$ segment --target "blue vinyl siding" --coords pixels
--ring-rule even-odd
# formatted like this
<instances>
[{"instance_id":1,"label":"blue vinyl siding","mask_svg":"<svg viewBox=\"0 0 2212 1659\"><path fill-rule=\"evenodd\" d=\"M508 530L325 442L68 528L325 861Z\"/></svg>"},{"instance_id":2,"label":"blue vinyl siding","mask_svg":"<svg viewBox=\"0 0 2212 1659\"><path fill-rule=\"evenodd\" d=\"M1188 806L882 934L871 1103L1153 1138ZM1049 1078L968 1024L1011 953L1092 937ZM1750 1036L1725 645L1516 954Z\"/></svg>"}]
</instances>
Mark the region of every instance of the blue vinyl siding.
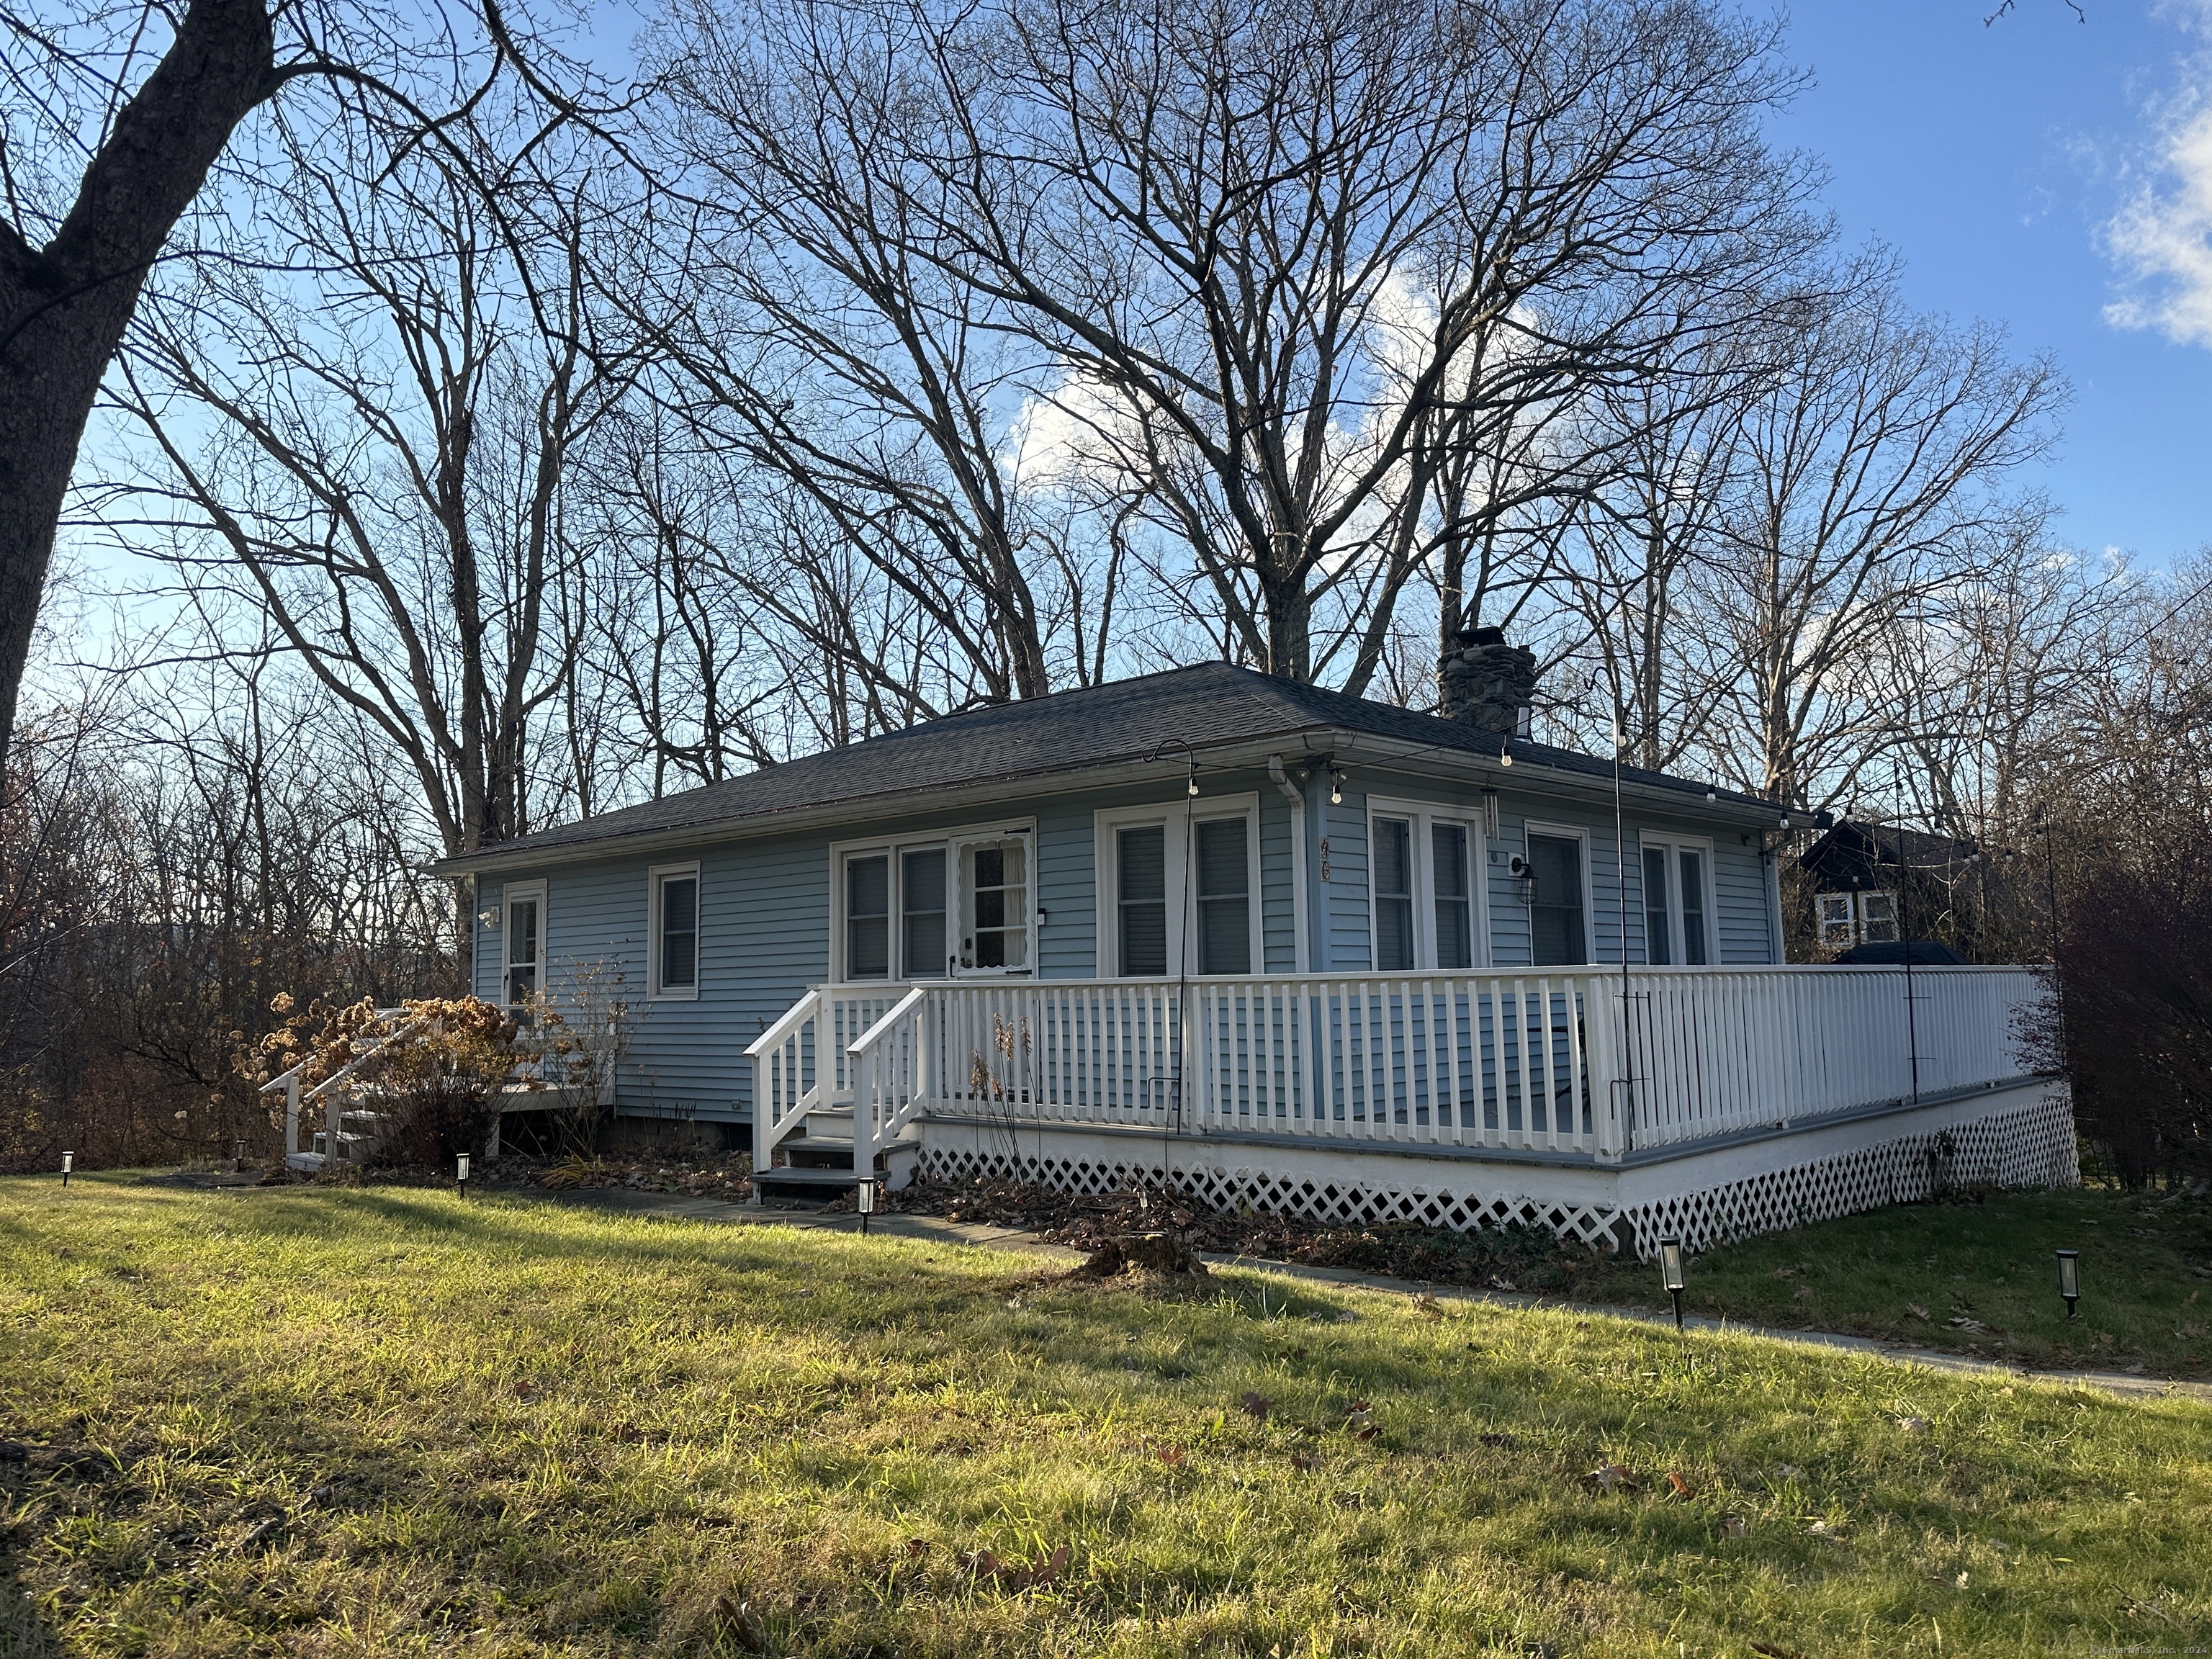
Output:
<instances>
[{"instance_id":1,"label":"blue vinyl siding","mask_svg":"<svg viewBox=\"0 0 2212 1659\"><path fill-rule=\"evenodd\" d=\"M867 820L824 831L735 841L704 839L692 847L521 872L479 882L477 908L500 908L507 882L544 881L544 956L547 988L559 995L581 969L598 963L634 1009L632 1045L617 1076L617 1107L626 1112L720 1119L750 1115L752 1075L743 1049L830 970L831 846L1034 819L1035 901L1044 914L1036 950L1037 972L1047 977L1085 977L1097 971L1096 811L1164 799L1161 782L1147 785L1006 800L999 816L971 808ZM1327 771L1297 775L1308 805L1307 877L1316 972L1364 972L1370 965L1367 817L1370 792L1399 799L1427 800L1480 821L1480 790L1414 775L1348 765L1342 803L1330 803ZM1592 907L1587 917L1596 961L1618 961L1621 937L1611 812L1507 789L1500 789L1499 833L1484 849L1491 963L1505 969L1528 962L1528 912L1506 866L1532 819L1587 830ZM1264 972L1293 972L1297 956L1291 808L1262 770L1206 775L1204 796L1251 794L1258 799L1261 925ZM1722 962L1771 961L1765 871L1757 847L1729 827L1631 817L1631 848L1639 830L1705 836L1714 842L1713 898ZM700 864L700 991L696 1000L649 1000L646 996L648 870L694 859ZM502 933L478 928L473 979L477 995L500 996ZM1642 958L1640 865L1630 859L1627 933L1632 961Z\"/></svg>"}]
</instances>

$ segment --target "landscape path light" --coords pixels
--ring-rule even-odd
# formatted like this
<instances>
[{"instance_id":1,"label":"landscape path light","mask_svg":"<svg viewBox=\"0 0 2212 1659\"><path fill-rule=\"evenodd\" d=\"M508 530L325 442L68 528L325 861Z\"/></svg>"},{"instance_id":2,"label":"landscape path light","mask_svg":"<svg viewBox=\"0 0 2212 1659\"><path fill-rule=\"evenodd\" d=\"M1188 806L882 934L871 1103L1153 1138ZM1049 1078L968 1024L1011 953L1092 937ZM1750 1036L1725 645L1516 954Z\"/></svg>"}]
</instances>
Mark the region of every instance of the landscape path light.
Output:
<instances>
[{"instance_id":1,"label":"landscape path light","mask_svg":"<svg viewBox=\"0 0 2212 1659\"><path fill-rule=\"evenodd\" d=\"M856 1203L860 1219L860 1231L864 1237L869 1234L870 1218L875 1206L876 1186L873 1179L864 1179L858 1185L856 1191Z\"/></svg>"},{"instance_id":2,"label":"landscape path light","mask_svg":"<svg viewBox=\"0 0 2212 1659\"><path fill-rule=\"evenodd\" d=\"M2075 1316L2080 1291L2077 1250L2063 1249L2057 1251L2060 1295L2066 1304L2069 1320Z\"/></svg>"},{"instance_id":3,"label":"landscape path light","mask_svg":"<svg viewBox=\"0 0 2212 1659\"><path fill-rule=\"evenodd\" d=\"M62 1185L65 1188L69 1186L74 1156L73 1151L64 1150L62 1154L61 1171L62 1175Z\"/></svg>"},{"instance_id":4,"label":"landscape path light","mask_svg":"<svg viewBox=\"0 0 2212 1659\"><path fill-rule=\"evenodd\" d=\"M1682 1293L1686 1285L1684 1249L1680 1239L1666 1239L1660 1243L1660 1260L1663 1285L1672 1300L1674 1321L1678 1332L1683 1328Z\"/></svg>"},{"instance_id":5,"label":"landscape path light","mask_svg":"<svg viewBox=\"0 0 2212 1659\"><path fill-rule=\"evenodd\" d=\"M469 1178L471 1160L470 1155L465 1153L458 1155L457 1193L461 1199L465 1200L467 1182Z\"/></svg>"}]
</instances>

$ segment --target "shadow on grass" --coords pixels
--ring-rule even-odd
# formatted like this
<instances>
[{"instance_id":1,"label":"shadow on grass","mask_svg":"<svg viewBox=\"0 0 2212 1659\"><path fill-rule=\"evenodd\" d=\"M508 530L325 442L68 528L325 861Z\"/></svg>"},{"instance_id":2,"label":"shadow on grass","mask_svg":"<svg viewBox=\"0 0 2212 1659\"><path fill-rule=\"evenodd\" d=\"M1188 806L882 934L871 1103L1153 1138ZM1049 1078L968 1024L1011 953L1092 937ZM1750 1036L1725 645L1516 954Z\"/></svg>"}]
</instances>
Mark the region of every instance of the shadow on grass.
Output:
<instances>
[{"instance_id":1,"label":"shadow on grass","mask_svg":"<svg viewBox=\"0 0 2212 1659\"><path fill-rule=\"evenodd\" d=\"M39 1613L28 1591L20 1580L9 1552L0 1549L0 1652L13 1659L62 1659L66 1650L58 1635Z\"/></svg>"}]
</instances>

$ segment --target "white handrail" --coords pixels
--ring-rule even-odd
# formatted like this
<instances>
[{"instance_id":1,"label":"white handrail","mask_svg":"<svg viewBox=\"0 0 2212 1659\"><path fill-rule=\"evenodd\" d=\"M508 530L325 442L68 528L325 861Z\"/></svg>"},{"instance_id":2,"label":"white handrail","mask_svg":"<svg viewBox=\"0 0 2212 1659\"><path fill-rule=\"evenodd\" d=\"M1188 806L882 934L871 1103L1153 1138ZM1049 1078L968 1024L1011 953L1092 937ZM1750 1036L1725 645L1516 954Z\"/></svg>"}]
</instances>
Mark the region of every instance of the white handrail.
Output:
<instances>
[{"instance_id":1,"label":"white handrail","mask_svg":"<svg viewBox=\"0 0 2212 1659\"><path fill-rule=\"evenodd\" d=\"M2013 1031L2023 1006L2044 994L2034 969L2008 967L1914 968L1908 1021L1903 969L1794 966L1686 969L1534 968L1459 973L1304 975L1127 980L1025 979L817 988L778 1024L789 1046L809 1018L860 1034L825 1057L805 1104L853 1103L856 1168L916 1115L1164 1128L1195 1134L1255 1134L1372 1145L1497 1149L1613 1160L1636 1148L1668 1146L1911 1100L1963 1087L1999 1085L2025 1075Z\"/></svg>"},{"instance_id":2,"label":"white handrail","mask_svg":"<svg viewBox=\"0 0 2212 1659\"><path fill-rule=\"evenodd\" d=\"M848 1046L854 1106L854 1169L861 1180L872 1179L877 1150L899 1133L925 1100L921 1081L927 1073L926 1024L920 1012L930 1000L931 988L917 985Z\"/></svg>"},{"instance_id":3,"label":"white handrail","mask_svg":"<svg viewBox=\"0 0 2212 1659\"><path fill-rule=\"evenodd\" d=\"M302 1092L299 1076L317 1060L312 1054L264 1085L258 1091L265 1094L283 1088L286 1096L285 1152L288 1161L300 1152L300 1120L302 1103L319 1098L393 1043L416 1032L425 1023L420 1018L378 1038L318 1085ZM325 1143L330 1162L336 1163L343 1103L333 1097L325 1111ZM378 1023L396 1018L405 1013L404 1006L374 1011L372 1018Z\"/></svg>"}]
</instances>

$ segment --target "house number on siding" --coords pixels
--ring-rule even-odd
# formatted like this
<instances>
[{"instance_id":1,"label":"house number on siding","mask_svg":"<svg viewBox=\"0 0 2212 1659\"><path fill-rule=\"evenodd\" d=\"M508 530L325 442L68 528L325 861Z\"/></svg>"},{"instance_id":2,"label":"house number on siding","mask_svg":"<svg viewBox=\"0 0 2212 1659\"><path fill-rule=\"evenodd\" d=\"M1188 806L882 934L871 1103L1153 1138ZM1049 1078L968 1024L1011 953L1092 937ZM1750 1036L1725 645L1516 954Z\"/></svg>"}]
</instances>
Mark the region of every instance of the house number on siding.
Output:
<instances>
[{"instance_id":1,"label":"house number on siding","mask_svg":"<svg viewBox=\"0 0 2212 1659\"><path fill-rule=\"evenodd\" d=\"M1323 837L1320 842L1320 879L1324 882L1330 880L1330 850L1328 838Z\"/></svg>"}]
</instances>

